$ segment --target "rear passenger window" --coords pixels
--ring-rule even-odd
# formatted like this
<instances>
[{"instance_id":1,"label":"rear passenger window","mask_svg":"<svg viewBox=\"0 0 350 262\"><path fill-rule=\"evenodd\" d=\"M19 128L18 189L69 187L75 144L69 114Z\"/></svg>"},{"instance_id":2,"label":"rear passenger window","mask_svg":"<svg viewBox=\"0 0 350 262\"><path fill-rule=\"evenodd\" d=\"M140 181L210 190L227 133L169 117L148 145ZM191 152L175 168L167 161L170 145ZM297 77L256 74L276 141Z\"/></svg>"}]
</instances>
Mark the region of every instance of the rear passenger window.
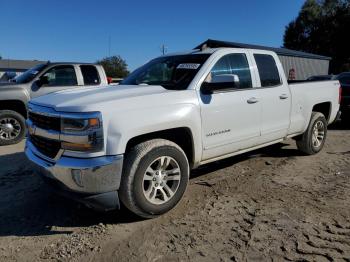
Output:
<instances>
[{"instance_id":1,"label":"rear passenger window","mask_svg":"<svg viewBox=\"0 0 350 262\"><path fill-rule=\"evenodd\" d=\"M277 86L281 84L281 81L278 69L274 58L270 55L258 54L254 54L254 57L258 68L261 84L262 87L266 87Z\"/></svg>"},{"instance_id":2,"label":"rear passenger window","mask_svg":"<svg viewBox=\"0 0 350 262\"><path fill-rule=\"evenodd\" d=\"M95 66L91 65L82 65L80 66L84 81L84 85L96 85L100 84L100 80L98 72Z\"/></svg>"},{"instance_id":3,"label":"rear passenger window","mask_svg":"<svg viewBox=\"0 0 350 262\"><path fill-rule=\"evenodd\" d=\"M216 63L211 72L211 76L213 76L225 74L233 74L238 76L239 80L239 87L237 88L251 88L252 86L252 81L251 77L250 68L245 54L230 54L223 57Z\"/></svg>"}]
</instances>

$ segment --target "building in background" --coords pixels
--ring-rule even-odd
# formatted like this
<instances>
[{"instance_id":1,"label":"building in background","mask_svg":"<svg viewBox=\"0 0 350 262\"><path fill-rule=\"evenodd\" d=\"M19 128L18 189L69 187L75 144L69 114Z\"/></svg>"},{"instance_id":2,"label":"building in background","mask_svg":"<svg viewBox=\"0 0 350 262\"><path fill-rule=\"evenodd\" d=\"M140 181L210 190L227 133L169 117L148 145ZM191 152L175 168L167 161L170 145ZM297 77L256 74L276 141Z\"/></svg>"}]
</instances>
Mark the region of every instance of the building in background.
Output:
<instances>
[{"instance_id":1,"label":"building in background","mask_svg":"<svg viewBox=\"0 0 350 262\"><path fill-rule=\"evenodd\" d=\"M10 77L12 78L13 76L18 75L27 70L39 64L47 63L45 62L47 61L29 60L18 60L4 59L0 59L0 82L3 81L7 81L7 78Z\"/></svg>"},{"instance_id":2,"label":"building in background","mask_svg":"<svg viewBox=\"0 0 350 262\"><path fill-rule=\"evenodd\" d=\"M302 52L283 48L278 48L255 45L232 42L221 41L208 39L208 40L202 43L194 49L200 49L204 46L210 48L227 47L238 48L255 49L259 49L273 51L279 56L281 62L284 69L286 76L293 78L289 80L305 80L312 76L319 75L329 75L329 65L331 58L329 57Z\"/></svg>"}]
</instances>

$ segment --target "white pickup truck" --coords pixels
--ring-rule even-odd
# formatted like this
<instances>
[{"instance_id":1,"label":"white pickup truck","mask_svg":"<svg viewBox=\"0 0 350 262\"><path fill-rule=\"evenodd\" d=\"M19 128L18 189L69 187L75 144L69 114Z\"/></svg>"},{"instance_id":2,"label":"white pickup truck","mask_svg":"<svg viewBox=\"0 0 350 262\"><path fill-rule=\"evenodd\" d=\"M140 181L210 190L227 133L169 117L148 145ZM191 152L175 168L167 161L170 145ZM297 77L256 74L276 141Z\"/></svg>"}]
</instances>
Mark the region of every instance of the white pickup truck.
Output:
<instances>
[{"instance_id":1,"label":"white pickup truck","mask_svg":"<svg viewBox=\"0 0 350 262\"><path fill-rule=\"evenodd\" d=\"M135 71L117 87L103 87L62 91L33 99L29 104L28 135L25 152L28 158L36 164L38 173L61 192L91 207L106 210L119 208L119 200L129 209L141 217L150 218L164 213L173 208L181 199L187 186L191 170L201 165L280 142L288 138L294 137L301 152L308 155L321 151L326 138L327 126L335 120L339 109L339 81L288 83L278 57L274 52L250 49L222 48L208 49L172 54L154 59Z\"/></svg>"}]
</instances>

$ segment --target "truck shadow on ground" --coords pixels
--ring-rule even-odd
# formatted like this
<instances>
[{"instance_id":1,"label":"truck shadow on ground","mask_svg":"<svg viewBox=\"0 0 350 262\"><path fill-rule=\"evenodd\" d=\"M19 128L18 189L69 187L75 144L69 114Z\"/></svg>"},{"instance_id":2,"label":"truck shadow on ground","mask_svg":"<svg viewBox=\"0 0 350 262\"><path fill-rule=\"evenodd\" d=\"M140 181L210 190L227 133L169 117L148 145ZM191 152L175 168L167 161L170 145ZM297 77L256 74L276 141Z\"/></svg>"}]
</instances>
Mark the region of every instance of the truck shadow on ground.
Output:
<instances>
[{"instance_id":1,"label":"truck shadow on ground","mask_svg":"<svg viewBox=\"0 0 350 262\"><path fill-rule=\"evenodd\" d=\"M0 171L0 236L33 236L74 233L74 227L81 227L97 225L100 223L109 224L117 224L130 223L141 220L124 208L118 211L104 213L96 212L72 201L63 198L52 194L42 181L32 170L31 165L24 155L24 153L17 153L3 156L0 156L0 165L9 165L12 163L16 164L16 168L10 171L3 167ZM192 172L191 178L193 178L223 169L251 158L258 157L267 157L272 158L291 157L300 155L296 149L290 148L284 148L287 144L280 143L276 145L206 165L197 170Z\"/></svg>"},{"instance_id":2,"label":"truck shadow on ground","mask_svg":"<svg viewBox=\"0 0 350 262\"><path fill-rule=\"evenodd\" d=\"M350 130L350 120L346 121L338 121L333 124L332 124L327 128L330 130Z\"/></svg>"},{"instance_id":3,"label":"truck shadow on ground","mask_svg":"<svg viewBox=\"0 0 350 262\"><path fill-rule=\"evenodd\" d=\"M74 228L95 225L102 223L130 223L138 220L137 217L125 210L103 213L94 211L72 201L63 198L52 193L42 180L32 171L31 164L26 158L24 153L17 153L0 156L0 236L35 236L72 233Z\"/></svg>"}]
</instances>

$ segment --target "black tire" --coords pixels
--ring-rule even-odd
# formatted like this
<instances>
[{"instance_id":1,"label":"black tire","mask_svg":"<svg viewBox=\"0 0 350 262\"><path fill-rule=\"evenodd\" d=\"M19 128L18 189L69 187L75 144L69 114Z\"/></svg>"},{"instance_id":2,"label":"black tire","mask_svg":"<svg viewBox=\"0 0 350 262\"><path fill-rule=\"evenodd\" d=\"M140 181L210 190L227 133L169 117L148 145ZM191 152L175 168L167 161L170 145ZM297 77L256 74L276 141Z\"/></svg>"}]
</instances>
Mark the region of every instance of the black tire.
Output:
<instances>
[{"instance_id":1,"label":"black tire","mask_svg":"<svg viewBox=\"0 0 350 262\"><path fill-rule=\"evenodd\" d=\"M182 149L176 144L170 141L162 139L154 139L139 144L132 148L127 154L125 159L121 184L119 191L119 197L122 202L130 211L143 218L151 218L156 217L167 212L176 206L181 199L186 189L188 183L190 170L186 155ZM144 178L146 171L158 159L163 157L169 158L175 164L177 164L179 171L180 169L178 181L169 181L164 183L176 183L176 190L172 197L169 198L168 202L157 204L151 203L151 200L147 199L145 191L145 183L157 183L154 181L146 181ZM158 196L158 189L156 189L154 193ZM152 184L152 187L158 184ZM162 201L162 199L157 200Z\"/></svg>"},{"instance_id":2,"label":"black tire","mask_svg":"<svg viewBox=\"0 0 350 262\"><path fill-rule=\"evenodd\" d=\"M327 121L325 117L322 113L316 112L312 112L311 119L308 127L304 134L297 139L296 142L297 146L299 150L307 155L312 155L317 153L321 151L324 145L327 135L327 125L328 125ZM321 142L319 141L315 144L313 141L313 133L316 125L323 125L323 138Z\"/></svg>"},{"instance_id":3,"label":"black tire","mask_svg":"<svg viewBox=\"0 0 350 262\"><path fill-rule=\"evenodd\" d=\"M23 140L25 136L25 121L24 117L20 114L14 111L10 110L0 110L0 146L7 145L16 144ZM9 123L13 126L14 126L17 131L18 132L10 132L11 134L12 135L8 136L8 130L2 129L1 130L1 125L7 124Z\"/></svg>"}]
</instances>

